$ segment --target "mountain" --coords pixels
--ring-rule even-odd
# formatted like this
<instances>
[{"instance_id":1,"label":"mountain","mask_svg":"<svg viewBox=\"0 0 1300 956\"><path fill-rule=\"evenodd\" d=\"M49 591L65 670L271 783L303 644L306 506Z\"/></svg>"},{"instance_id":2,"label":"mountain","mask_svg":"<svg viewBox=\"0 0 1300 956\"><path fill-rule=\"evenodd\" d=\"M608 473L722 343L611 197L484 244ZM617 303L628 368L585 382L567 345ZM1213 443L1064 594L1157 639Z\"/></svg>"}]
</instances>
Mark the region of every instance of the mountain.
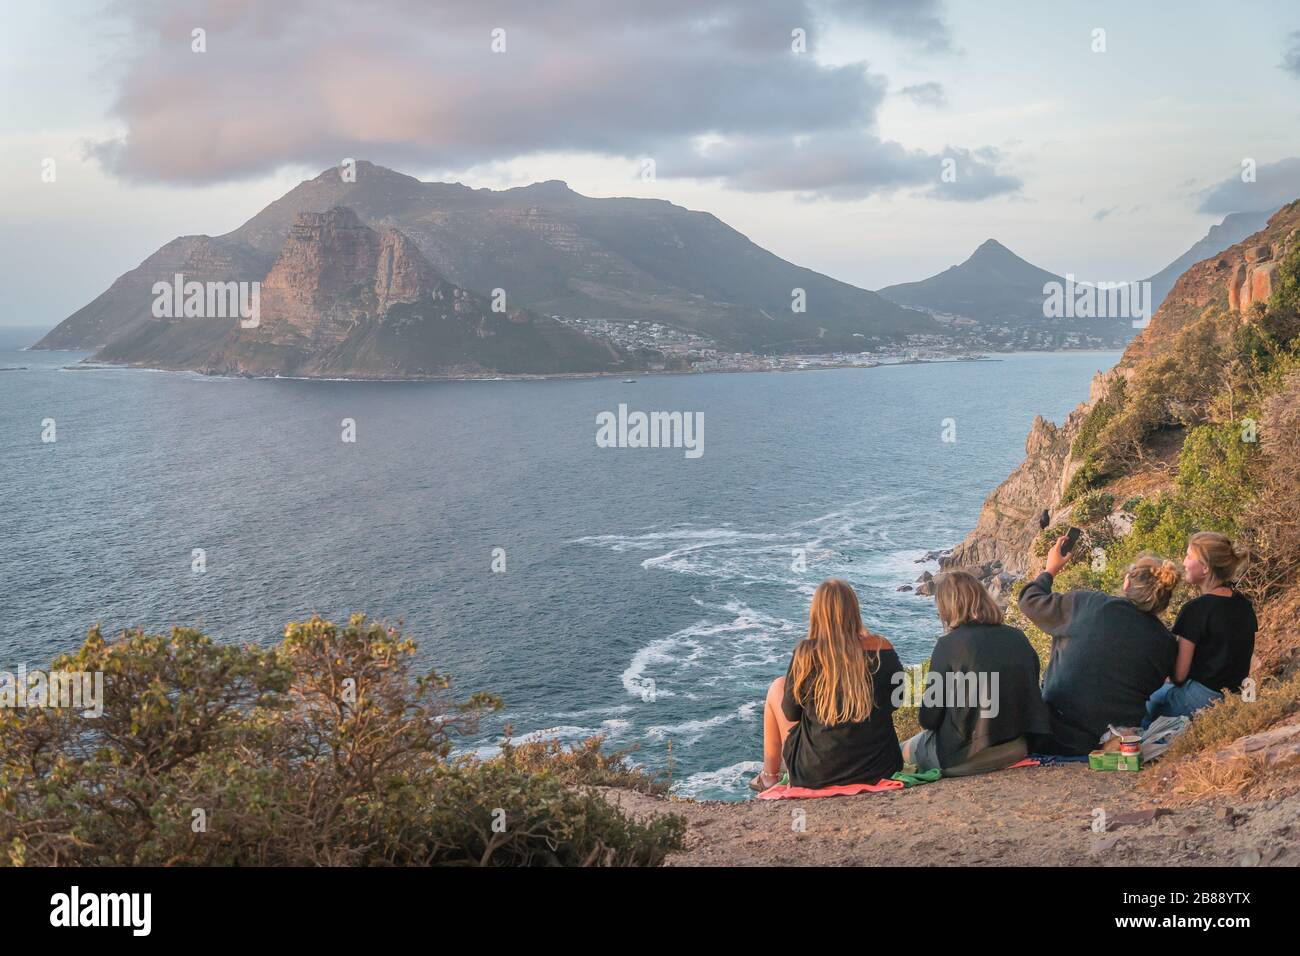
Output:
<instances>
[{"instance_id":1,"label":"mountain","mask_svg":"<svg viewBox=\"0 0 1300 956\"><path fill-rule=\"evenodd\" d=\"M880 295L900 305L972 319L984 324L1040 324L1044 322L1044 284L1051 282L1064 284L1065 280L1022 259L996 240L988 239L966 260L924 280L893 285L879 290Z\"/></svg>"},{"instance_id":2,"label":"mountain","mask_svg":"<svg viewBox=\"0 0 1300 956\"><path fill-rule=\"evenodd\" d=\"M372 230L349 208L337 207L322 213L297 213L260 289L260 308L256 327L246 328L235 318L151 318L133 322L96 354L98 361L229 374L277 374L316 377L394 378L494 372L549 373L627 368L631 361L606 341L594 339L548 318L524 311L495 312L488 300L443 278L407 235L390 227Z\"/></svg>"},{"instance_id":3,"label":"mountain","mask_svg":"<svg viewBox=\"0 0 1300 956\"><path fill-rule=\"evenodd\" d=\"M725 348L746 351L822 351L863 347L865 339L891 339L912 331L937 331L932 319L863 290L785 261L757 245L710 214L688 210L662 200L584 197L557 180L499 191L445 183L428 183L367 162L357 163L354 182L335 167L299 185L232 232L220 237L186 236L164 246L38 342L37 348L95 348L130 333L148 319L149 288L179 272L199 280L248 281L265 279L301 213L320 213L341 206L351 209L365 226L400 229L446 281L484 297L501 288L512 306L577 319L648 320L707 336ZM796 289L803 289L806 312L791 311Z\"/></svg>"},{"instance_id":4,"label":"mountain","mask_svg":"<svg viewBox=\"0 0 1300 956\"><path fill-rule=\"evenodd\" d=\"M1152 287L1152 308L1159 308L1177 280L1192 265L1217 254L1264 228L1268 221L1276 210L1234 213L1227 216L1219 224L1212 226L1204 237L1171 263L1148 279Z\"/></svg>"}]
</instances>

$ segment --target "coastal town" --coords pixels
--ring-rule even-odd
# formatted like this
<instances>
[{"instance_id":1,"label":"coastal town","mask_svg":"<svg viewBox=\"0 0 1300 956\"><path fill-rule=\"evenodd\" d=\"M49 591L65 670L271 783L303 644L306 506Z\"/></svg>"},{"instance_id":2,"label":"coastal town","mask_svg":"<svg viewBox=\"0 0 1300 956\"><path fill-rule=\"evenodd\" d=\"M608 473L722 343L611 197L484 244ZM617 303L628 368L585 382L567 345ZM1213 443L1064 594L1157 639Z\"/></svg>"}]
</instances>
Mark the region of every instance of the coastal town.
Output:
<instances>
[{"instance_id":1,"label":"coastal town","mask_svg":"<svg viewBox=\"0 0 1300 956\"><path fill-rule=\"evenodd\" d=\"M989 326L949 316L953 334L909 334L895 341L881 339L865 340L863 350L814 353L768 354L726 350L713 340L701 334L654 321L625 321L572 317L555 314L551 319L590 336L606 339L623 350L645 356L648 371L736 372L749 371L790 371L836 368L868 368L883 365L951 361L977 361L994 352L1097 350L1117 347L1116 336L1109 331L1067 330L1006 325Z\"/></svg>"}]
</instances>

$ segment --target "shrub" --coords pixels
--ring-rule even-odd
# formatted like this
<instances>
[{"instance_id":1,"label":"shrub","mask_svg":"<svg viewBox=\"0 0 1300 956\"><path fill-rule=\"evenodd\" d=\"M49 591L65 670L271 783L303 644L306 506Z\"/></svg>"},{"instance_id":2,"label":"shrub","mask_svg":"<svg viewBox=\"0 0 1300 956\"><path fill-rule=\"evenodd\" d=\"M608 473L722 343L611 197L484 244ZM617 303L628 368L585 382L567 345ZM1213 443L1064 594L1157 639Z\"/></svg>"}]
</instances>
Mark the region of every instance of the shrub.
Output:
<instances>
[{"instance_id":1,"label":"shrub","mask_svg":"<svg viewBox=\"0 0 1300 956\"><path fill-rule=\"evenodd\" d=\"M1291 248L1284 256L1274 276L1274 287L1269 303L1269 311L1276 313L1295 313L1300 311L1300 242L1293 242Z\"/></svg>"},{"instance_id":2,"label":"shrub","mask_svg":"<svg viewBox=\"0 0 1300 956\"><path fill-rule=\"evenodd\" d=\"M1091 491L1084 494L1076 501L1072 510L1072 517L1075 524L1082 528L1110 515L1114 507L1115 498L1113 494L1100 491Z\"/></svg>"},{"instance_id":3,"label":"shrub","mask_svg":"<svg viewBox=\"0 0 1300 956\"><path fill-rule=\"evenodd\" d=\"M0 843L10 864L153 865L341 865L511 863L655 863L681 840L680 822L636 823L559 774L509 764L449 759L454 740L476 729L482 714L501 705L491 694L455 700L445 675L413 672L414 644L398 632L356 616L343 629L319 618L287 626L283 643L272 649L220 646L195 630L179 628L164 636L130 630L111 643L93 628L79 652L55 660L53 669L103 673L103 715L93 720L65 708L0 711Z\"/></svg>"},{"instance_id":4,"label":"shrub","mask_svg":"<svg viewBox=\"0 0 1300 956\"><path fill-rule=\"evenodd\" d=\"M1206 424L1193 428L1186 437L1180 453L1176 486L1188 511L1190 522L1200 530L1215 530L1234 536L1237 532L1239 520L1249 500L1253 497L1250 470L1257 455L1258 443L1244 440L1242 427L1235 423L1219 425Z\"/></svg>"},{"instance_id":5,"label":"shrub","mask_svg":"<svg viewBox=\"0 0 1300 956\"><path fill-rule=\"evenodd\" d=\"M667 794L671 784L665 772L658 774L648 772L643 766L631 764L630 759L637 747L605 752L602 736L593 736L568 747L555 739L517 744L510 740L507 727L507 738L503 743L498 762L525 772L548 772L564 783L615 787L653 794Z\"/></svg>"},{"instance_id":6,"label":"shrub","mask_svg":"<svg viewBox=\"0 0 1300 956\"><path fill-rule=\"evenodd\" d=\"M1032 546L1033 553L1038 557L1045 557L1059 537L1066 534L1068 530L1068 525L1062 524L1057 524L1042 530L1036 537Z\"/></svg>"}]
</instances>

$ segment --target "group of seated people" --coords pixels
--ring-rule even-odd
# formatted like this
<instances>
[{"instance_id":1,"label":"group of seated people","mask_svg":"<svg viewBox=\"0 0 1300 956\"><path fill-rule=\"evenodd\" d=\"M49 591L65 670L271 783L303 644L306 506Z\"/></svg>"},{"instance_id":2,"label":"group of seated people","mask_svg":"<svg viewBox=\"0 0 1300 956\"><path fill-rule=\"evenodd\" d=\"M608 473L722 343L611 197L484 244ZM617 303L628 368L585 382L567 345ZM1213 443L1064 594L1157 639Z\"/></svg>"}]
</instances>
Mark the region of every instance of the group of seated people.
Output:
<instances>
[{"instance_id":1,"label":"group of seated people","mask_svg":"<svg viewBox=\"0 0 1300 956\"><path fill-rule=\"evenodd\" d=\"M1022 631L1004 623L1002 611L977 578L962 570L938 575L934 600L945 632L934 648L919 708L920 732L899 745L892 718L909 677L890 641L864 627L856 594L846 582L831 578L817 588L810 611L808 636L796 646L787 673L770 684L763 712L763 768L748 784L759 793L777 784L787 772L789 785L813 789L880 781L910 764L948 776L970 775L1008 768L1030 753L1081 757L1096 749L1108 727L1146 727L1158 717L1189 715L1239 689L1249 674L1257 624L1251 602L1233 586L1246 560L1225 535L1201 531L1190 537L1181 571L1174 562L1146 554L1129 565L1119 596L1085 589L1053 593L1053 580L1068 563L1064 535L1050 549L1044 571L1023 589L1017 603L1026 617L1051 637L1050 655L1040 687L1039 658ZM1170 631L1160 619L1184 574L1198 595L1183 606Z\"/></svg>"}]
</instances>

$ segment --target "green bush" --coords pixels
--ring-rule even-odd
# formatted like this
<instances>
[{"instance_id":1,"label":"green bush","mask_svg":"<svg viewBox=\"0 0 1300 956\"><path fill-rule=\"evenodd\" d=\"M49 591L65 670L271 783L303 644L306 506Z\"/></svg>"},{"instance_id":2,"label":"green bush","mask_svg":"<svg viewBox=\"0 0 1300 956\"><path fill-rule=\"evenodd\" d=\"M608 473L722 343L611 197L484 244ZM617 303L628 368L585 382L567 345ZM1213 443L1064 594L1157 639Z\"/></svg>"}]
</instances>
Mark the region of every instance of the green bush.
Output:
<instances>
[{"instance_id":1,"label":"green bush","mask_svg":"<svg viewBox=\"0 0 1300 956\"><path fill-rule=\"evenodd\" d=\"M1176 487L1188 509L1190 522L1202 530L1217 530L1234 537L1237 532L1239 519L1254 493L1251 478L1251 468L1258 454L1259 441L1246 441L1243 427L1235 422L1222 425L1209 424L1196 427L1189 432L1181 449Z\"/></svg>"},{"instance_id":2,"label":"green bush","mask_svg":"<svg viewBox=\"0 0 1300 956\"><path fill-rule=\"evenodd\" d=\"M1274 275L1274 287L1269 303L1269 311L1278 314L1293 313L1300 312L1300 242L1294 242L1290 250L1284 257Z\"/></svg>"},{"instance_id":3,"label":"green bush","mask_svg":"<svg viewBox=\"0 0 1300 956\"><path fill-rule=\"evenodd\" d=\"M1085 527L1110 515L1114 507L1115 498L1113 494L1100 491L1091 491L1084 494L1076 501L1072 510L1072 517L1075 524L1081 527Z\"/></svg>"},{"instance_id":4,"label":"green bush","mask_svg":"<svg viewBox=\"0 0 1300 956\"><path fill-rule=\"evenodd\" d=\"M507 727L507 738L503 743L498 761L525 772L546 772L567 783L574 784L618 787L653 794L667 794L671 783L666 772L653 773L638 765L632 764L630 758L637 751L636 747L612 751L605 751L603 736L594 736L567 747L556 739L518 743L511 741Z\"/></svg>"},{"instance_id":5,"label":"green bush","mask_svg":"<svg viewBox=\"0 0 1300 956\"><path fill-rule=\"evenodd\" d=\"M566 775L510 763L449 758L455 739L475 730L482 713L500 707L500 700L482 693L457 701L444 674L413 672L414 644L399 633L356 616L343 629L317 618L287 626L283 643L272 649L221 646L195 630L179 628L164 636L130 630L111 643L93 628L79 652L57 659L51 669L103 674L103 714L91 720L70 709L44 708L0 710L0 847L13 865L393 865L533 863L656 863L681 841L681 823L675 817L642 826Z\"/></svg>"}]
</instances>

